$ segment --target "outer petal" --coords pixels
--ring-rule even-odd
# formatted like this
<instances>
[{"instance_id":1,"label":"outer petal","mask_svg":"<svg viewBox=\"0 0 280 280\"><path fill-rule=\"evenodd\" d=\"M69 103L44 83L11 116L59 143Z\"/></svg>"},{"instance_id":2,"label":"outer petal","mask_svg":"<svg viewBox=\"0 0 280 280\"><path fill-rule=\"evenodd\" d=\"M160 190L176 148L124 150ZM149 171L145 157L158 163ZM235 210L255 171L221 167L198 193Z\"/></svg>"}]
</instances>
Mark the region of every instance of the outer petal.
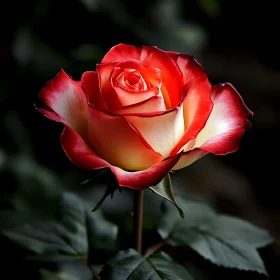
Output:
<instances>
[{"instance_id":1,"label":"outer petal","mask_svg":"<svg viewBox=\"0 0 280 280\"><path fill-rule=\"evenodd\" d=\"M163 95L167 109L170 109L176 107L182 99L182 89L183 83L182 74L180 70L175 62L168 54L161 50L156 47L142 46L144 47L138 48L131 45L119 44L110 49L104 57L101 63L106 63L116 61L121 61L131 59L135 59L150 67L160 69L162 73L162 91Z\"/></svg>"},{"instance_id":2,"label":"outer petal","mask_svg":"<svg viewBox=\"0 0 280 280\"><path fill-rule=\"evenodd\" d=\"M116 177L118 182L121 187L126 187L134 189L144 189L156 184L160 182L163 178L171 169L177 162L181 155L179 154L175 156L171 157L160 162L145 170L136 172L128 172L121 169L117 167L111 165L103 159L98 156L94 151L90 149L84 141L74 130L67 126L66 126L61 136L61 143L66 154L73 163L77 166L82 169L91 170L95 169L110 168Z\"/></svg>"},{"instance_id":3,"label":"outer petal","mask_svg":"<svg viewBox=\"0 0 280 280\"><path fill-rule=\"evenodd\" d=\"M146 141L152 146L155 151L159 152L162 156L167 157L170 153L173 148L176 144L181 138L184 132L183 108L179 107L161 114L147 116L143 115L142 116L130 115L125 115L125 117L141 134Z\"/></svg>"},{"instance_id":4,"label":"outer petal","mask_svg":"<svg viewBox=\"0 0 280 280\"><path fill-rule=\"evenodd\" d=\"M100 92L99 87L98 75L97 72L91 71L87 71L83 73L81 80L81 86L85 93L87 98L88 103L89 103L100 109L106 110L107 108L105 103Z\"/></svg>"},{"instance_id":5,"label":"outer petal","mask_svg":"<svg viewBox=\"0 0 280 280\"><path fill-rule=\"evenodd\" d=\"M86 138L87 130L88 108L85 94L80 86L80 82L73 81L62 69L52 80L48 81L45 87L41 90L39 94L39 98L47 105L48 109L39 108L37 109L47 117L55 121L60 121L70 126L74 129L81 135Z\"/></svg>"},{"instance_id":6,"label":"outer petal","mask_svg":"<svg viewBox=\"0 0 280 280\"><path fill-rule=\"evenodd\" d=\"M184 78L185 85L182 91L185 91L186 97L183 103L184 112L185 132L183 136L179 142L174 148L171 153L172 155L178 153L186 143L195 138L205 125L213 108L213 104L211 100L211 86L205 73L203 69L199 63L194 59L190 56L184 55L177 55L175 58L183 74Z\"/></svg>"},{"instance_id":7,"label":"outer petal","mask_svg":"<svg viewBox=\"0 0 280 280\"><path fill-rule=\"evenodd\" d=\"M214 108L204 128L197 136L194 147L200 147L200 149L216 154L226 154L237 150L242 136L245 130L247 130L251 127L251 123L246 118L254 114L247 108L238 92L236 90L231 84L227 83L228 84L220 84L213 87L212 92L212 99L214 103Z\"/></svg>"},{"instance_id":8,"label":"outer petal","mask_svg":"<svg viewBox=\"0 0 280 280\"><path fill-rule=\"evenodd\" d=\"M201 65L193 58L193 56L186 54L181 54L176 52L170 51L166 51L167 54L173 58L179 67L182 73L183 77L184 84L186 83L193 78L194 75L196 70L194 69L193 64L196 64L202 69ZM200 73L196 73L196 74L200 75Z\"/></svg>"},{"instance_id":9,"label":"outer petal","mask_svg":"<svg viewBox=\"0 0 280 280\"><path fill-rule=\"evenodd\" d=\"M111 164L126 170L144 170L159 162L163 159L162 155L154 151L149 145L127 121L124 117L107 113L108 112L101 111L93 107L89 107L89 127L88 131L89 137L89 145L103 158Z\"/></svg>"},{"instance_id":10,"label":"outer petal","mask_svg":"<svg viewBox=\"0 0 280 280\"><path fill-rule=\"evenodd\" d=\"M158 95L159 96L154 96L140 103L129 106L122 107L122 108L115 111L114 110L115 113L124 115L125 114L141 114L146 113L150 114L152 112L162 112L166 110L163 98L162 96Z\"/></svg>"}]
</instances>

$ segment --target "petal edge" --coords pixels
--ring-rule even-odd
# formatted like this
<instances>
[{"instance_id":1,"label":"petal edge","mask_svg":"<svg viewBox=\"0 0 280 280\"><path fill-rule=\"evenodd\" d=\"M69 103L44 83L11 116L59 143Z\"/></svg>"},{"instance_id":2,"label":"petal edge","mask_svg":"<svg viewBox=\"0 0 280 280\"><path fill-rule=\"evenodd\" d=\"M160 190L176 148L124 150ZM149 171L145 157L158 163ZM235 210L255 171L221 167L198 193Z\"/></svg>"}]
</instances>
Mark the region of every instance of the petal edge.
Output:
<instances>
[{"instance_id":1,"label":"petal edge","mask_svg":"<svg viewBox=\"0 0 280 280\"><path fill-rule=\"evenodd\" d=\"M113 172L120 186L138 190L147 188L160 182L163 178L169 172L179 159L181 156L181 154L176 155L168 158L160 162L145 170L133 172L128 172L110 164L101 158L91 149L88 146L85 142L71 127L65 126L65 127L61 135L61 143L64 151L73 164L84 170L90 170L108 168Z\"/></svg>"}]
</instances>

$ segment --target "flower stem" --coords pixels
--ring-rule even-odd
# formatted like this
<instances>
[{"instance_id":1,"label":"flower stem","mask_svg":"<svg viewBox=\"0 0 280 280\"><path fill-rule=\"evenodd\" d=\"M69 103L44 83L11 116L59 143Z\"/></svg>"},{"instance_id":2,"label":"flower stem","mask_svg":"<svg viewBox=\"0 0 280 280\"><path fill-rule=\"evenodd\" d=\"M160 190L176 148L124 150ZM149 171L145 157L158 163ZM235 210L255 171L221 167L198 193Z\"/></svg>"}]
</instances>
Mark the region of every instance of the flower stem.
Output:
<instances>
[{"instance_id":1,"label":"flower stem","mask_svg":"<svg viewBox=\"0 0 280 280\"><path fill-rule=\"evenodd\" d=\"M135 248L139 253L140 255L142 252L142 233L143 213L143 201L144 191L142 190L135 190L134 193L134 208L133 223L133 227L135 244Z\"/></svg>"}]
</instances>

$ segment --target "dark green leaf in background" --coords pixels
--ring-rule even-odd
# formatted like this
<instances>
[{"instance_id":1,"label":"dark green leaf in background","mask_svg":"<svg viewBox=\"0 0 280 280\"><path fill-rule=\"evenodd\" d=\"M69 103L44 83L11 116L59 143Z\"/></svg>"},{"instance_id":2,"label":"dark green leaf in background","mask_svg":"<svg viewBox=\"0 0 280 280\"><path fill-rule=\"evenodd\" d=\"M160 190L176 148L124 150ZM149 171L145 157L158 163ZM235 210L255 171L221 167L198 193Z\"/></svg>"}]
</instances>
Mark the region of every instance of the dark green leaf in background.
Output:
<instances>
[{"instance_id":1,"label":"dark green leaf in background","mask_svg":"<svg viewBox=\"0 0 280 280\"><path fill-rule=\"evenodd\" d=\"M177 247L184 246L188 246L206 259L217 265L225 267L257 272L267 274L266 269L257 249L265 246L273 242L273 240L268 232L248 222L235 217L224 215L219 215L209 206L205 203L179 198L180 204L185 214L185 220L177 218L172 208L165 203L165 212L158 226L158 231L162 237L169 245Z\"/></svg>"},{"instance_id":2,"label":"dark green leaf in background","mask_svg":"<svg viewBox=\"0 0 280 280\"><path fill-rule=\"evenodd\" d=\"M40 275L42 280L78 280L80 279L72 275L67 274L69 273L62 272L50 271L45 269L41 269L40 271Z\"/></svg>"},{"instance_id":3,"label":"dark green leaf in background","mask_svg":"<svg viewBox=\"0 0 280 280\"><path fill-rule=\"evenodd\" d=\"M0 235L4 236L21 248L30 253L26 253L26 257L33 259L49 261L59 261L79 259L87 259L90 250L94 250L100 248L115 248L118 230L117 226L104 219L101 213L93 213L85 207L83 201L76 196L70 193L64 193L57 208L56 218L45 220L41 219L37 220L12 210L0 211L0 220L2 225L7 224L0 229Z\"/></svg>"},{"instance_id":4,"label":"dark green leaf in background","mask_svg":"<svg viewBox=\"0 0 280 280\"><path fill-rule=\"evenodd\" d=\"M157 253L150 256L146 259L142 256L137 253L134 249L130 249L125 251L120 251L113 259L109 260L102 270L100 274L101 279L112 280L141 280L145 279L154 280L166 279L171 280L193 280L192 276L189 273L185 267L177 263L169 257L169 256L162 252Z\"/></svg>"},{"instance_id":5,"label":"dark green leaf in background","mask_svg":"<svg viewBox=\"0 0 280 280\"><path fill-rule=\"evenodd\" d=\"M86 264L80 261L72 261L70 262L60 263L59 268L60 269L46 268L40 268L38 272L39 276L39 277L35 279L45 280L92 280L96 278L93 278L92 272L86 265Z\"/></svg>"}]
</instances>

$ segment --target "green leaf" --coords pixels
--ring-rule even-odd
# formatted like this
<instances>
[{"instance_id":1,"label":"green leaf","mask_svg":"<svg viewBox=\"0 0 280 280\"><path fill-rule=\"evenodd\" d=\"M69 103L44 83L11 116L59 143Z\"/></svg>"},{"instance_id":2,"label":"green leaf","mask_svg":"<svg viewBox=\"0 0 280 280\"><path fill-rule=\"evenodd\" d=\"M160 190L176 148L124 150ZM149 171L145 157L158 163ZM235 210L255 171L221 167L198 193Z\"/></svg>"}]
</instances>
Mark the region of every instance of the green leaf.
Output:
<instances>
[{"instance_id":1,"label":"green leaf","mask_svg":"<svg viewBox=\"0 0 280 280\"><path fill-rule=\"evenodd\" d=\"M68 273L62 272L50 271L45 269L41 269L39 272L42 280L79 280L79 278L72 276L74 275L69 275Z\"/></svg>"},{"instance_id":2,"label":"green leaf","mask_svg":"<svg viewBox=\"0 0 280 280\"><path fill-rule=\"evenodd\" d=\"M99 279L97 278L93 278L93 272L88 267L85 262L84 262L77 260L78 261L74 261L61 263L54 268L55 267L50 268L50 266L47 268L39 268L40 280L86 280Z\"/></svg>"},{"instance_id":3,"label":"green leaf","mask_svg":"<svg viewBox=\"0 0 280 280\"><path fill-rule=\"evenodd\" d=\"M80 259L87 259L90 250L112 247L115 248L115 244L117 237L117 227L104 219L101 213L93 213L85 207L84 202L76 196L70 193L64 193L57 207L57 215L51 219L33 219L33 216L25 216L18 212L14 211L0 211L0 219L1 225L6 225L0 227L0 235L4 236L21 248L27 250L26 257L29 259L51 261L60 261Z\"/></svg>"},{"instance_id":4,"label":"green leaf","mask_svg":"<svg viewBox=\"0 0 280 280\"><path fill-rule=\"evenodd\" d=\"M118 227L110 222L111 221L106 220L103 215L101 211L97 211L94 213L90 214L86 216L87 222L87 230L89 246L90 249L111 249L115 250L116 248L117 243Z\"/></svg>"},{"instance_id":5,"label":"green leaf","mask_svg":"<svg viewBox=\"0 0 280 280\"><path fill-rule=\"evenodd\" d=\"M96 205L92 211L93 212L99 209L105 200L110 194L112 199L113 197L114 192L118 189L121 191L121 190L118 184L118 183L115 178L114 175L109 173L108 178L107 185L104 194L100 200Z\"/></svg>"},{"instance_id":6,"label":"green leaf","mask_svg":"<svg viewBox=\"0 0 280 280\"><path fill-rule=\"evenodd\" d=\"M100 273L101 279L112 280L136 280L141 279L158 280L162 279L175 280L193 280L191 275L184 266L177 263L167 255L165 253L161 252L152 255L146 259L133 249L131 249L124 251L120 251L113 259L109 260Z\"/></svg>"},{"instance_id":7,"label":"green leaf","mask_svg":"<svg viewBox=\"0 0 280 280\"><path fill-rule=\"evenodd\" d=\"M213 209L206 204L198 200L187 200L187 201L180 196L178 196L177 199L185 215L185 219L183 220L177 215L177 211L169 203L163 202L162 206L162 210L164 215L162 215L158 226L158 231L163 239L167 239L171 234L174 229L177 225L182 223L185 227L190 228L194 227L201 224L206 224L210 222L215 218L216 214Z\"/></svg>"},{"instance_id":8,"label":"green leaf","mask_svg":"<svg viewBox=\"0 0 280 280\"><path fill-rule=\"evenodd\" d=\"M202 202L187 200L182 200L181 204L185 213L185 220L174 218L174 211L169 208L165 208L165 214L159 224L158 231L168 244L175 247L184 246L189 246L199 254L206 259L217 265L229 268L234 268L242 270L252 271L267 274L264 264L257 250L257 248L267 245L273 241L268 232L253 225L246 221L233 217L225 215L219 215L208 205Z\"/></svg>"},{"instance_id":9,"label":"green leaf","mask_svg":"<svg viewBox=\"0 0 280 280\"><path fill-rule=\"evenodd\" d=\"M225 215L220 215L218 218L215 229L215 235L220 235L221 231L223 233L222 238L228 240L234 237L239 237L244 242L249 244L255 248L261 248L266 246L274 242L274 241L270 234L265 230L249 222L236 217Z\"/></svg>"},{"instance_id":10,"label":"green leaf","mask_svg":"<svg viewBox=\"0 0 280 280\"><path fill-rule=\"evenodd\" d=\"M167 174L163 179L161 182L154 186L151 186L150 189L159 195L172 202L177 208L179 212L180 217L183 218L184 218L184 213L177 203L174 195L172 189L171 179L169 174Z\"/></svg>"}]
</instances>

